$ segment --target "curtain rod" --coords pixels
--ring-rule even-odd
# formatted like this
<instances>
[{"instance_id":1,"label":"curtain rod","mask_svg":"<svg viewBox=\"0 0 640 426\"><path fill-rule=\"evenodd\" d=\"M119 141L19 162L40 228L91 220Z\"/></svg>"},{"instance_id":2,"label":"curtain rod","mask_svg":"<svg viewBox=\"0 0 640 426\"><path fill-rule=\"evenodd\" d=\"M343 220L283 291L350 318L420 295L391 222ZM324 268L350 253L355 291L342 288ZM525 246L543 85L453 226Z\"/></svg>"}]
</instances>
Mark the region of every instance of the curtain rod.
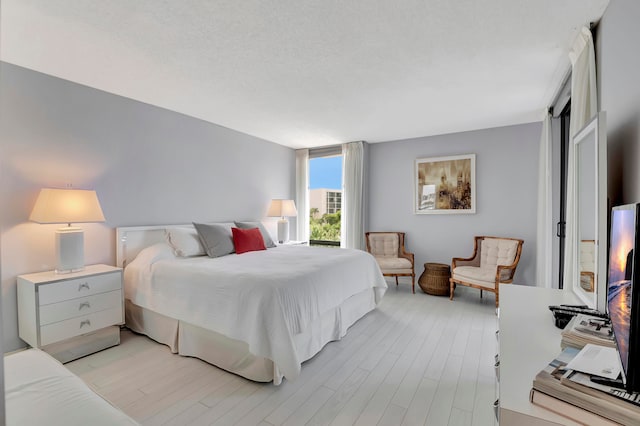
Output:
<instances>
[{"instance_id":1,"label":"curtain rod","mask_svg":"<svg viewBox=\"0 0 640 426\"><path fill-rule=\"evenodd\" d=\"M569 67L566 72L566 73L556 91L554 95L550 104L549 110L555 118L554 111L559 109L558 114L562 111L568 102L568 101L563 102L563 104L558 106L560 108L554 108L558 103L563 95L564 90L570 82L572 71L571 67ZM598 22L589 22L588 27L593 37L593 32L594 28L598 25ZM567 100L570 99L570 92L567 97Z\"/></svg>"},{"instance_id":2,"label":"curtain rod","mask_svg":"<svg viewBox=\"0 0 640 426\"><path fill-rule=\"evenodd\" d=\"M570 83L572 72L571 67L569 67L561 81L561 83L558 87L551 103L550 102L549 110L552 116L556 116L554 114L555 107L558 103L563 94L565 89ZM560 105L560 110L564 109L566 102L562 105ZM569 96L570 99L570 93Z\"/></svg>"}]
</instances>

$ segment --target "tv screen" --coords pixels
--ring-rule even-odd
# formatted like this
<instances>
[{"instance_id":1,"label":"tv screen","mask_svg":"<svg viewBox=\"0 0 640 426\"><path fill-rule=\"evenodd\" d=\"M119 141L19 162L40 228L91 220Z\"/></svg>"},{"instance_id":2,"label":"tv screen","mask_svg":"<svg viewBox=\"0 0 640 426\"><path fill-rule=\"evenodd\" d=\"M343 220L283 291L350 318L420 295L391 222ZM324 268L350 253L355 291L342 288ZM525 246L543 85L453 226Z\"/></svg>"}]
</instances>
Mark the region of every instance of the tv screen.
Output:
<instances>
[{"instance_id":1,"label":"tv screen","mask_svg":"<svg viewBox=\"0 0 640 426\"><path fill-rule=\"evenodd\" d=\"M640 283L639 276L640 272L639 259L636 255L638 244L639 203L614 207L611 214L611 228L609 250L609 265L607 299L607 306L626 381L626 388L629 392L640 391L640 370L639 345L640 332L638 328L640 321Z\"/></svg>"}]
</instances>

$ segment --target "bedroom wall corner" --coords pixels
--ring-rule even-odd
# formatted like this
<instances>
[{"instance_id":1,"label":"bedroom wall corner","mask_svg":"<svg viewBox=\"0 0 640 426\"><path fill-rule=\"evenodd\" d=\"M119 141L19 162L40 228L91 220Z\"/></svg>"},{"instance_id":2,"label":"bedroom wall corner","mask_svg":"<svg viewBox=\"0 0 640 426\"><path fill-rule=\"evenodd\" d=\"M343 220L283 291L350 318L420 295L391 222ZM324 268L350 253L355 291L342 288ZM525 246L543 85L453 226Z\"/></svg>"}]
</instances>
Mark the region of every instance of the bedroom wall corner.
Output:
<instances>
[{"instance_id":1,"label":"bedroom wall corner","mask_svg":"<svg viewBox=\"0 0 640 426\"><path fill-rule=\"evenodd\" d=\"M54 269L54 230L60 225L41 225L27 221L40 187L63 187L70 183L75 187L97 190L106 219L105 223L82 224L85 234L85 264L115 263L115 227L123 226L190 223L196 221L261 220L275 238L277 218L267 218L266 214L271 198L293 198L295 193L295 154L293 149L197 119L9 64L0 62L0 216L0 276L2 287L4 350L10 351L26 346L18 336L16 294L16 277L20 274Z\"/></svg>"},{"instance_id":2,"label":"bedroom wall corner","mask_svg":"<svg viewBox=\"0 0 640 426\"><path fill-rule=\"evenodd\" d=\"M369 231L405 231L408 250L415 252L415 270L417 277L424 271L424 262L435 262L451 264L451 258L471 256L473 249L473 236L478 235L503 236L524 239L523 253L516 272L514 283L535 286L535 272L538 156L541 122L520 125L374 144L370 145L369 214ZM414 164L416 159L467 154L476 154L476 188L477 206L475 214L413 214L414 195Z\"/></svg>"}]
</instances>

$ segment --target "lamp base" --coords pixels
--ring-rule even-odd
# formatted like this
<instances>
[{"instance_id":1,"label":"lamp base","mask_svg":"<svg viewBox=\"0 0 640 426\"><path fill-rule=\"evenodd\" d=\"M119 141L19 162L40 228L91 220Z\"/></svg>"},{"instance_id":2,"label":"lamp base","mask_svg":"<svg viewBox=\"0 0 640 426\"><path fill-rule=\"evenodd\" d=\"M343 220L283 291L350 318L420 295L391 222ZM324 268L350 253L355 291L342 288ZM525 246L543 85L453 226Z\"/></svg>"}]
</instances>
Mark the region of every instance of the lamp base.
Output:
<instances>
[{"instance_id":1,"label":"lamp base","mask_svg":"<svg viewBox=\"0 0 640 426\"><path fill-rule=\"evenodd\" d=\"M281 245L289 240L289 223L287 219L283 217L278 222L278 229L277 233L278 237L278 241Z\"/></svg>"},{"instance_id":2,"label":"lamp base","mask_svg":"<svg viewBox=\"0 0 640 426\"><path fill-rule=\"evenodd\" d=\"M58 274L65 274L84 270L84 252L83 231L81 228L68 226L70 227L60 228L56 230L55 238L56 244L56 267L55 272Z\"/></svg>"}]
</instances>

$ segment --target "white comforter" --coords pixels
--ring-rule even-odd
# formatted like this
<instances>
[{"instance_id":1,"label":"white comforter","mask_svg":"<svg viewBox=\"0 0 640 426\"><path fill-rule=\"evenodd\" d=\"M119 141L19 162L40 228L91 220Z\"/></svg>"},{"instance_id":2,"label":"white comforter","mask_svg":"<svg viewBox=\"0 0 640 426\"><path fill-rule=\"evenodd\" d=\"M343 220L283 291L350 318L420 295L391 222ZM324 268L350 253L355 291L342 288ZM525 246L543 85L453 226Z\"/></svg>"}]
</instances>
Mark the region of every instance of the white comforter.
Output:
<instances>
[{"instance_id":1,"label":"white comforter","mask_svg":"<svg viewBox=\"0 0 640 426\"><path fill-rule=\"evenodd\" d=\"M235 254L213 259L206 257L176 258L166 245L157 245L144 249L125 270L125 296L135 304L167 316L199 326L248 343L251 354L271 359L284 377L294 380L300 372L301 362L296 352L293 336L306 330L310 323L324 313L338 306L350 297L369 289L374 291L377 305L388 287L374 258L369 254L359 250L323 248L299 246L281 246L263 251Z\"/></svg>"}]
</instances>

